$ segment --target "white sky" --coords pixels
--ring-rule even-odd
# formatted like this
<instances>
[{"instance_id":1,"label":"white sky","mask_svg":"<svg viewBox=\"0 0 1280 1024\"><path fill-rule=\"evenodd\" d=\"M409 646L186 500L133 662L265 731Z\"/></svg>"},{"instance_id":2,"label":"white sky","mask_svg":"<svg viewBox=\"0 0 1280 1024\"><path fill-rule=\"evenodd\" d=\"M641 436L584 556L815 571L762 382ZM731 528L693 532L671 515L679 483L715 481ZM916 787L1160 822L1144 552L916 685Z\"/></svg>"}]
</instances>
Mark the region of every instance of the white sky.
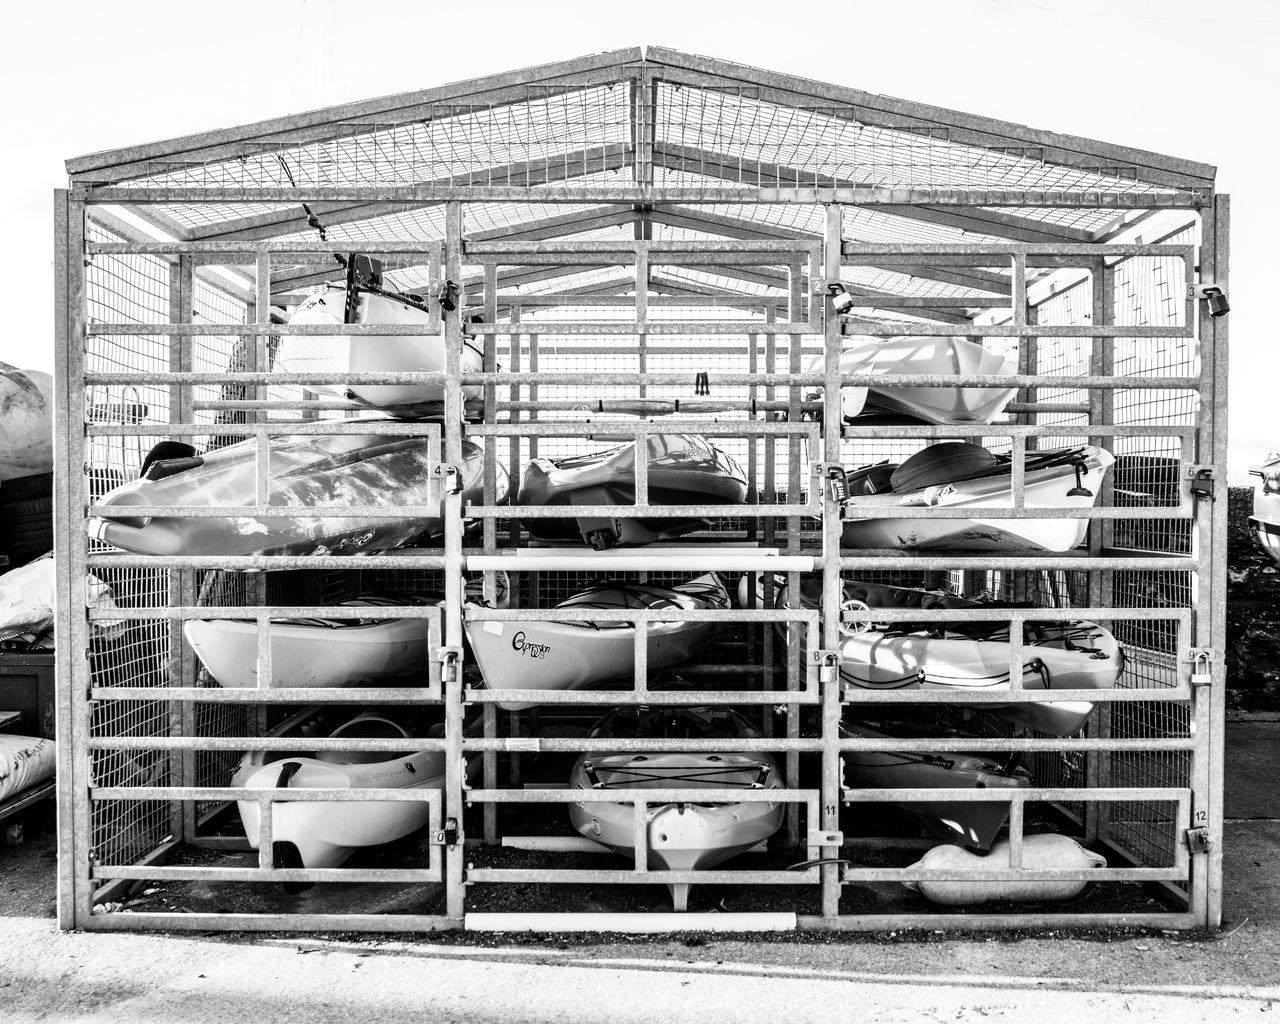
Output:
<instances>
[{"instance_id":1,"label":"white sky","mask_svg":"<svg viewBox=\"0 0 1280 1024\"><path fill-rule=\"evenodd\" d=\"M0 81L6 102L0 188L5 236L0 243L0 296L11 331L0 337L0 359L41 370L52 367L52 189L65 184L65 158L356 100L407 91L627 46L657 45L1217 165L1219 191L1232 194L1230 471L1233 482L1248 483L1244 468L1280 445L1275 334L1267 326L1264 296L1280 290L1262 279L1280 263L1265 245L1280 244L1280 218L1270 194L1280 166L1276 110L1280 97L1280 5L1261 0L910 0L805 4L649 0L645 3L489 2L452 7L422 0L234 0L199 5L155 0L45 0L6 6L0 45Z\"/></svg>"}]
</instances>

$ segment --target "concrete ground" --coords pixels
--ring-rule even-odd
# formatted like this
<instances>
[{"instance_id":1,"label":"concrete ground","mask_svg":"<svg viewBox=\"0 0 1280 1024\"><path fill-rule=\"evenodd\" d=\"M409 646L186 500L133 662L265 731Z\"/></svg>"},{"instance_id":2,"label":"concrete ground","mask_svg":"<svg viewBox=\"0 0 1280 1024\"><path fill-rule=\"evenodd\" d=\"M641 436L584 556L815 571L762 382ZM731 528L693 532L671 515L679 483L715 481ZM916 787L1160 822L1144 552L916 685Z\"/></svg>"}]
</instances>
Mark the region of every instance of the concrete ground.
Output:
<instances>
[{"instance_id":1,"label":"concrete ground","mask_svg":"<svg viewBox=\"0 0 1280 1024\"><path fill-rule=\"evenodd\" d=\"M1280 720L1229 722L1224 871L1225 928L1213 938L1179 933L948 937L943 935L819 936L763 942L698 936L628 941L552 937L538 943L478 937L475 943L297 937L58 933L53 922L52 838L38 835L19 850L0 850L0 1022L304 1021L308 1024L361 1021L530 1022L573 1020L672 1024L677 1021L791 1022L1052 1021L1280 1021L1280 785Z\"/></svg>"}]
</instances>

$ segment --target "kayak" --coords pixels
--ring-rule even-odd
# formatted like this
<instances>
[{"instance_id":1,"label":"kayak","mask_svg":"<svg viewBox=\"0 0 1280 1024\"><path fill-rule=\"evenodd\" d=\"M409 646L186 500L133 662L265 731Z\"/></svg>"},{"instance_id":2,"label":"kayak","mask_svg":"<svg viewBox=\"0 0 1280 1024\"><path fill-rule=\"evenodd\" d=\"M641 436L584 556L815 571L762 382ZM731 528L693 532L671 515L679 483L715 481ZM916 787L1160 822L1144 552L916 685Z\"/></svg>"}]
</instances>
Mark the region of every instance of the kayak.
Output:
<instances>
[{"instance_id":1,"label":"kayak","mask_svg":"<svg viewBox=\"0 0 1280 1024\"><path fill-rule=\"evenodd\" d=\"M772 756L762 752L630 752L590 753L580 756L571 771L569 787L586 791L672 788L738 790L785 789L785 783ZM649 805L646 812L648 861L650 869L684 871L713 867L771 837L782 825L785 804L781 801ZM739 713L726 708L617 708L592 727L590 738L717 739L725 742L762 736ZM634 805L586 800L568 805L571 822L582 835L628 857L635 857ZM689 883L669 883L675 911L686 911Z\"/></svg>"},{"instance_id":2,"label":"kayak","mask_svg":"<svg viewBox=\"0 0 1280 1024\"><path fill-rule=\"evenodd\" d=\"M438 516L359 517L342 515L342 506L434 505L438 500L427 438L402 436L306 434L270 438L269 504L274 508L333 506L333 517L271 516L101 518L94 513L99 506L186 505L207 507L248 506L255 504L256 441L250 439L200 455L151 461L140 478L113 489L89 510L89 533L93 538L134 553L160 555L365 554L393 548L423 534L430 538L444 534L444 520ZM464 502L479 502L483 489L483 448L465 441L461 471ZM507 496L507 473L497 465L497 500L500 504Z\"/></svg>"},{"instance_id":3,"label":"kayak","mask_svg":"<svg viewBox=\"0 0 1280 1024\"><path fill-rule=\"evenodd\" d=\"M1262 465L1249 469L1250 474L1261 478L1261 486L1254 489L1253 514L1249 521L1258 543L1276 562L1280 564L1280 453L1271 453Z\"/></svg>"},{"instance_id":4,"label":"kayak","mask_svg":"<svg viewBox=\"0 0 1280 1024\"><path fill-rule=\"evenodd\" d=\"M889 382L895 374L1013 375L1016 367L1004 357L986 350L982 345L962 337L922 337L866 338L847 340L839 358L841 374L881 374L889 380L870 387L846 387L841 390L842 417L848 422L867 414L898 413L930 424L993 423L1016 394L1017 388L939 387L899 387ZM823 360L820 356L809 366L809 372L822 372Z\"/></svg>"},{"instance_id":5,"label":"kayak","mask_svg":"<svg viewBox=\"0 0 1280 1024\"><path fill-rule=\"evenodd\" d=\"M858 751L845 749L841 754L846 785L850 788L1026 789L1030 784L1029 772L1015 764L1016 757L1002 763L992 756L950 752L920 753L901 751ZM941 800L900 803L896 805L911 815L929 834L976 849L987 850L1008 819L1010 809L1008 801L961 802ZM926 722L906 723L884 723L877 721L875 727L861 722L843 722L840 729L842 737L877 739L893 736L920 738L953 736L957 733Z\"/></svg>"},{"instance_id":6,"label":"kayak","mask_svg":"<svg viewBox=\"0 0 1280 1024\"><path fill-rule=\"evenodd\" d=\"M405 837L429 823L429 803L397 801L277 801L273 803L273 866L280 868L324 868L340 866L356 849L384 844ZM400 753L332 751L300 755L259 750L244 753L230 785L245 789L443 789L445 779L445 755L441 750ZM305 735L356 738L405 738L411 746L412 731L383 712L369 709L344 721L333 717L341 709L312 707L293 716L271 731L272 737ZM257 801L237 800L237 807L251 847L258 849L260 816ZM443 736L443 725L434 725L425 734L433 739ZM308 886L287 885L294 891Z\"/></svg>"},{"instance_id":7,"label":"kayak","mask_svg":"<svg viewBox=\"0 0 1280 1024\"><path fill-rule=\"evenodd\" d=\"M431 657L428 618L399 618L373 619L326 617L299 619L272 619L269 626L272 675L265 688L299 687L332 688L416 676L425 682ZM183 633L209 674L224 688L257 688L257 629L255 621L218 619L185 621ZM443 604L442 599L398 595L394 597L370 595L339 603L334 609ZM498 572L499 594L497 607L507 607L507 574ZM468 591L478 597L483 589L478 582L468 584Z\"/></svg>"},{"instance_id":8,"label":"kayak","mask_svg":"<svg viewBox=\"0 0 1280 1024\"><path fill-rule=\"evenodd\" d=\"M1011 462L1009 456L996 456L980 446L963 442L944 442L929 446L899 465L882 463L846 473L847 498L841 545L846 549L900 548L945 551L1068 551L1084 542L1089 520L1070 517L1070 509L1092 507L1098 500L1106 470L1114 460L1108 451L1092 446L1044 451L1027 451L1025 466L1025 508L1064 510L1059 518L981 519L982 508L1012 508ZM901 507L973 508L974 518L861 518L861 510L887 511Z\"/></svg>"},{"instance_id":9,"label":"kayak","mask_svg":"<svg viewBox=\"0 0 1280 1024\"><path fill-rule=\"evenodd\" d=\"M54 646L56 611L59 605L56 564L53 556L48 554L25 565L0 574L0 642L25 650L47 649ZM115 589L93 575L86 572L84 594L85 608L106 612L118 610ZM127 619L95 619L88 623L89 639L107 642L119 640L127 631L129 624Z\"/></svg>"},{"instance_id":10,"label":"kayak","mask_svg":"<svg viewBox=\"0 0 1280 1024\"><path fill-rule=\"evenodd\" d=\"M38 474L51 473L53 466L53 381L49 374L33 370L23 370L0 360L0 482Z\"/></svg>"},{"instance_id":11,"label":"kayak","mask_svg":"<svg viewBox=\"0 0 1280 1024\"><path fill-rule=\"evenodd\" d=\"M635 625L621 621L513 621L473 620L466 617L466 633L487 688L497 691L518 689L555 691L587 688L597 682L631 676L634 671ZM723 609L730 605L722 579L712 572L671 588L647 584L607 582L581 592L558 604L556 608ZM649 622L647 641L648 668L650 673L691 660L710 642L716 625L710 621ZM531 707L531 702L512 702L499 705L510 710Z\"/></svg>"},{"instance_id":12,"label":"kayak","mask_svg":"<svg viewBox=\"0 0 1280 1024\"><path fill-rule=\"evenodd\" d=\"M734 505L746 501L747 483L745 472L735 460L700 436L688 434L652 434L647 437L649 505ZM533 459L525 469L520 484L519 505L530 507L569 505L634 505L636 449L634 442L578 456ZM598 551L621 544L637 545L675 538L709 526L706 518L664 517L653 516L612 518L582 516L575 518L524 518L521 523L530 534L541 540L564 541L578 536Z\"/></svg>"},{"instance_id":13,"label":"kayak","mask_svg":"<svg viewBox=\"0 0 1280 1024\"><path fill-rule=\"evenodd\" d=\"M401 371L445 373L446 349L443 333L417 335L333 335L328 336L284 335L273 367L278 372L320 374L366 373ZM370 406L411 414L417 407L438 405L444 401L445 389L443 378L439 383L372 385L313 385L310 390L350 398ZM359 324L426 325L432 320L426 308L405 297L359 288L358 311L353 322ZM291 316L290 324L344 324L347 289L338 285L328 285L324 292L309 297ZM461 373L471 373L483 370L483 351L473 344L464 341L460 365ZM481 397L481 386L463 387L464 399Z\"/></svg>"},{"instance_id":14,"label":"kayak","mask_svg":"<svg viewBox=\"0 0 1280 1024\"><path fill-rule=\"evenodd\" d=\"M854 623L842 626L840 676L844 684L865 689L1008 689L1010 673L1009 625L1000 619L1001 610L1020 606L968 599L949 593L846 580L841 603L846 608L992 609L991 621L873 624L864 630ZM1125 655L1112 633L1099 624L1081 619L1052 622L1026 621L1024 631L1022 686L1026 689L1104 689L1113 687L1124 669ZM1050 702L972 705L1023 727L1061 737L1078 732L1094 708L1090 701ZM821 576L806 573L801 580L800 607L820 609ZM764 586L775 586L775 606L790 607L784 576L758 582L757 595ZM792 627L794 632L779 635L794 638L807 665L807 640L803 629Z\"/></svg>"}]
</instances>

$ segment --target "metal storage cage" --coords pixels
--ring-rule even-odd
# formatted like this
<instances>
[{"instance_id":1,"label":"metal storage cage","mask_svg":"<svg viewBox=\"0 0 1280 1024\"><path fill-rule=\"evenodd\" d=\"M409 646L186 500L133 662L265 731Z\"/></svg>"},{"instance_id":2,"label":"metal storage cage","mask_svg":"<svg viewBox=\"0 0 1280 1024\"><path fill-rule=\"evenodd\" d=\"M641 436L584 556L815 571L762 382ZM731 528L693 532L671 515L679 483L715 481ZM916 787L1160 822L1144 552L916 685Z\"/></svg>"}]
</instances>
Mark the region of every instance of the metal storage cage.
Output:
<instances>
[{"instance_id":1,"label":"metal storage cage","mask_svg":"<svg viewBox=\"0 0 1280 1024\"><path fill-rule=\"evenodd\" d=\"M57 192L57 551L61 588L58 655L60 919L63 928L405 930L582 926L598 910L614 928L1215 926L1220 922L1225 524L1226 319L1209 315L1203 288L1227 284L1228 207L1207 166L656 48L627 50L68 161L70 188ZM174 438L206 450L256 437L261 507L269 439L302 432L402 434L429 438L445 528L442 544L360 556L132 555L87 538L86 510L111 488L136 476L150 446ZM833 469L905 457L935 439L971 439L1012 456L1014 505L992 519L1054 515L1024 505L1026 453L1076 442L1114 453L1084 545L1064 554L929 554L902 548L845 551ZM906 894L901 882L941 877L908 865L926 844L877 804L939 797L939 791L847 788L841 757L867 750L1021 755L1031 786L1005 792L1014 867L1026 832L1062 830L1108 856L1086 898L1060 907L1006 904L957 914ZM1030 623L1084 619L1106 624L1123 646L1127 669L1111 691L874 691L840 684L837 651L844 622L991 619L991 610L841 610L842 575L1008 599L1011 681ZM601 438L703 433L746 466L750 490L744 506L655 507L709 520L687 544L614 549L538 548L498 492L498 464L516 481L531 458L584 451ZM448 354L444 416L433 423L377 420L355 401L318 395L321 385L426 381L430 374L386 373L328 380L273 368L280 340L294 334L395 333L382 326L299 327L286 321L312 288L340 278L335 253L376 256L397 288L424 296L443 324ZM614 790L591 798L634 806L634 866L573 835L564 807L581 796L566 780L574 756L620 745L585 735L590 722L613 706L739 707L761 732L756 740L644 740L644 748L771 752L789 787L772 795L731 790ZM444 732L407 742L446 757L442 790L258 790L260 852L250 852L227 780L244 750L402 750L406 740L282 739L267 733L289 713L314 704L432 707ZM905 376L902 384L1018 387L1007 418L989 425L873 427L840 421L841 388L873 383L838 367L843 337L968 336L1016 361L1017 376ZM374 587L446 600L351 615L428 618L438 654L411 687L271 690L270 619L332 614L332 604ZM486 690L464 646L465 626L548 619L635 622L633 686L531 694L539 707L505 711L514 691ZM415 836L338 868L280 867L271 858L272 815L283 801L426 801L430 820ZM645 803L765 800L786 803L785 825L772 842L722 870L660 871L646 866ZM549 609L599 576L672 583L712 570L745 580L746 606L694 611ZM219 688L183 639L183 621L221 617L257 621L259 690ZM842 738L841 714L894 703L929 706L966 722L967 737ZM645 630L670 619L708 620L715 634L677 683L646 669ZM991 707L1047 699L1095 704L1077 735L1013 734ZM81 598L86 571L112 585L129 627L123 640L100 642ZM794 594L803 571L822 573L821 609L776 607L761 574L785 573ZM662 917L657 883L704 885L722 913ZM483 499L466 507L450 481L468 440L486 453ZM494 596L499 572L511 579L513 608L463 602L464 573ZM465 342L484 346L482 370L462 372ZM828 285L838 282L858 305L837 316ZM135 898L146 880L164 887L168 902ZM924 506L893 513L937 521L949 510ZM646 505L647 472L638 459L637 505ZM459 286L458 302L436 303L446 282ZM305 898L280 889L320 882ZM1082 871L1017 875L1062 880Z\"/></svg>"}]
</instances>

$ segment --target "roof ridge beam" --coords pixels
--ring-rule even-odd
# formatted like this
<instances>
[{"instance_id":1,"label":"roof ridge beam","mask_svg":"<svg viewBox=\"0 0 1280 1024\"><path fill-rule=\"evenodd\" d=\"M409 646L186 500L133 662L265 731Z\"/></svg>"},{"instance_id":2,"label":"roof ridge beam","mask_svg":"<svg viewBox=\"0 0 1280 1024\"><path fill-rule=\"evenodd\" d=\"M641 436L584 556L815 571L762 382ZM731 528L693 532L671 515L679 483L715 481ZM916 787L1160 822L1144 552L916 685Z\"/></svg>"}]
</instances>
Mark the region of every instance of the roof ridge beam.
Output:
<instances>
[{"instance_id":1,"label":"roof ridge beam","mask_svg":"<svg viewBox=\"0 0 1280 1024\"><path fill-rule=\"evenodd\" d=\"M648 47L645 62L685 74L670 75L670 80L698 86L700 75L714 81L759 87L765 93L778 95L765 101L795 106L795 97L851 106L857 113L848 119L889 128L901 128L901 119L908 119L924 127L945 127L950 131L949 142L986 148L1016 146L1041 148L1045 162L1087 170L1106 165L1122 165L1138 172L1138 180L1162 186L1212 188L1217 168L1199 162L1092 139L1047 131L914 101L884 96L830 83L759 69L713 58L688 54L664 47Z\"/></svg>"}]
</instances>

